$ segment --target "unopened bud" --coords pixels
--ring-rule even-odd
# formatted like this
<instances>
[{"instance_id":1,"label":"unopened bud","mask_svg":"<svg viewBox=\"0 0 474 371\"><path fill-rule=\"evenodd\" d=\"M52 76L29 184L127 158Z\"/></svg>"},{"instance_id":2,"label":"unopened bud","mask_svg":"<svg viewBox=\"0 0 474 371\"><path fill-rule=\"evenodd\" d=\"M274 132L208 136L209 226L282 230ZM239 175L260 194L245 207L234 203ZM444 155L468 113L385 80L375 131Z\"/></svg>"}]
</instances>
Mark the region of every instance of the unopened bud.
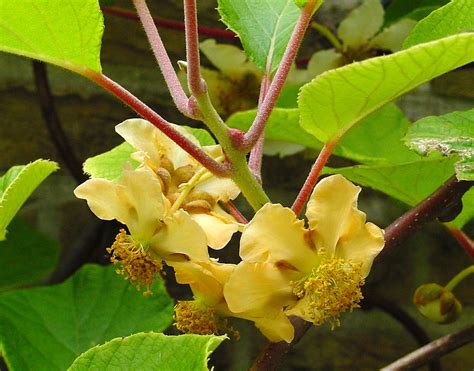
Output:
<instances>
[{"instance_id":1,"label":"unopened bud","mask_svg":"<svg viewBox=\"0 0 474 371\"><path fill-rule=\"evenodd\" d=\"M462 305L456 298L452 292L437 284L431 283L420 286L420 287L416 290L413 301L422 315L435 322L442 324L446 324L454 322L462 314Z\"/></svg>"}]
</instances>

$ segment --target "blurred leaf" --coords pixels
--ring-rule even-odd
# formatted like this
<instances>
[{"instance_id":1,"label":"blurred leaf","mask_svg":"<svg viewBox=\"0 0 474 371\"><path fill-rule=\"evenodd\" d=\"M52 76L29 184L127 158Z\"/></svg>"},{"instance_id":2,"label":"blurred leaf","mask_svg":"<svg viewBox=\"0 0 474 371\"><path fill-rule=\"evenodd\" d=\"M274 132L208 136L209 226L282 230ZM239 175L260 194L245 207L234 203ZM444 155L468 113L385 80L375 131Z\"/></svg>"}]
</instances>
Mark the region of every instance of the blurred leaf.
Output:
<instances>
[{"instance_id":1,"label":"blurred leaf","mask_svg":"<svg viewBox=\"0 0 474 371\"><path fill-rule=\"evenodd\" d=\"M61 285L13 291L0 295L0 348L10 370L65 370L81 354L89 348L120 336L127 336L135 332L146 331L161 331L167 328L171 322L173 314L173 303L166 293L161 280L153 285L154 296L146 297L126 280L116 274L113 266L106 267L87 265Z\"/></svg>"},{"instance_id":2,"label":"blurred leaf","mask_svg":"<svg viewBox=\"0 0 474 371\"><path fill-rule=\"evenodd\" d=\"M203 129L184 126L183 126L186 130L190 132L199 142L201 146L208 146L215 145L216 143L214 139L208 131Z\"/></svg>"},{"instance_id":3,"label":"blurred leaf","mask_svg":"<svg viewBox=\"0 0 474 371\"><path fill-rule=\"evenodd\" d=\"M0 242L0 267L4 267L0 271L0 292L2 292L23 285L35 283L53 271L57 263L59 255L59 246L58 242L51 239L28 226L25 222L18 218L15 218L10 225L8 240Z\"/></svg>"},{"instance_id":4,"label":"blurred leaf","mask_svg":"<svg viewBox=\"0 0 474 371\"><path fill-rule=\"evenodd\" d=\"M89 158L83 163L83 171L93 178L102 178L110 180L118 179L121 175L124 169L124 165L129 164L133 170L138 167L139 163L130 157L132 153L136 152L136 149L126 142L123 143L106 152L93 157Z\"/></svg>"},{"instance_id":5,"label":"blurred leaf","mask_svg":"<svg viewBox=\"0 0 474 371\"><path fill-rule=\"evenodd\" d=\"M15 1L7 0L0 0L0 50L50 63L81 73L88 69L101 73L100 56L101 41L104 27L98 0L75 0L71 1L57 0L40 1L30 0Z\"/></svg>"},{"instance_id":6,"label":"blurred leaf","mask_svg":"<svg viewBox=\"0 0 474 371\"><path fill-rule=\"evenodd\" d=\"M250 58L261 70L265 70L267 65L270 66L270 73L278 67L295 25L301 11L293 0L252 1L250 0L218 0L218 10L224 23L233 31L238 35L247 54Z\"/></svg>"},{"instance_id":7,"label":"blurred leaf","mask_svg":"<svg viewBox=\"0 0 474 371\"><path fill-rule=\"evenodd\" d=\"M411 206L414 206L431 194L453 175L453 169L454 159L438 158L434 159L424 159L417 161L406 163L390 165L362 165L333 169L335 168L325 168L323 174L341 174L352 181L360 185L369 187L382 192Z\"/></svg>"},{"instance_id":8,"label":"blurred leaf","mask_svg":"<svg viewBox=\"0 0 474 371\"><path fill-rule=\"evenodd\" d=\"M97 370L109 371L116 370L158 370L163 371L186 370L200 371L208 370L207 364L209 355L215 350L226 337L209 335L205 336L195 335L168 336L155 333L141 333L123 338L118 338L99 346L94 347L76 359L68 371Z\"/></svg>"},{"instance_id":9,"label":"blurred leaf","mask_svg":"<svg viewBox=\"0 0 474 371\"><path fill-rule=\"evenodd\" d=\"M407 145L422 155L426 155L433 151L437 151L447 156L454 154L459 156L460 160L455 165L456 173L458 180L474 180L474 109L462 112L454 112L439 116L431 116L418 120L409 130L405 138Z\"/></svg>"},{"instance_id":10,"label":"blurred leaf","mask_svg":"<svg viewBox=\"0 0 474 371\"><path fill-rule=\"evenodd\" d=\"M0 242L6 238L6 228L15 215L33 192L50 174L58 169L57 163L46 160L37 160L24 166L15 166L8 170L0 179Z\"/></svg>"},{"instance_id":11,"label":"blurred leaf","mask_svg":"<svg viewBox=\"0 0 474 371\"><path fill-rule=\"evenodd\" d=\"M407 17L410 13L415 12L418 8L435 7L439 7L449 2L449 0L419 0L415 1L411 0L391 0L390 3L385 12L385 23L390 24L402 18Z\"/></svg>"},{"instance_id":12,"label":"blurred leaf","mask_svg":"<svg viewBox=\"0 0 474 371\"><path fill-rule=\"evenodd\" d=\"M465 193L462 199L462 203L463 207L462 212L452 221L448 223L455 227L460 229L474 218L474 188L472 188L467 192Z\"/></svg>"},{"instance_id":13,"label":"blurred leaf","mask_svg":"<svg viewBox=\"0 0 474 371\"><path fill-rule=\"evenodd\" d=\"M468 63L474 60L474 33L472 34L461 34L419 45L409 49L386 56L374 58L329 71L317 77L301 89L298 102L301 114L301 126L322 142L337 140L365 117L378 109L388 102L400 96L421 84L444 73Z\"/></svg>"},{"instance_id":14,"label":"blurred leaf","mask_svg":"<svg viewBox=\"0 0 474 371\"><path fill-rule=\"evenodd\" d=\"M450 3L434 11L425 18L418 22L404 42L403 48L407 48L419 44L424 43L463 32L470 32L474 31L474 1L470 0L452 0Z\"/></svg>"}]
</instances>

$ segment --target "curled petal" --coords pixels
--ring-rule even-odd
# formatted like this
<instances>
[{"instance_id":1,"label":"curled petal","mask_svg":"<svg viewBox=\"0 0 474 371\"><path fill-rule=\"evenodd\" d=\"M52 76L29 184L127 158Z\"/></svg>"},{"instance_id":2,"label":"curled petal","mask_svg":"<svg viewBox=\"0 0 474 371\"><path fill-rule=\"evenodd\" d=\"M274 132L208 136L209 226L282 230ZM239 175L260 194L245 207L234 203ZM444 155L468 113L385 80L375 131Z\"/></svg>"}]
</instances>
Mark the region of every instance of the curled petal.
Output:
<instances>
[{"instance_id":1,"label":"curled petal","mask_svg":"<svg viewBox=\"0 0 474 371\"><path fill-rule=\"evenodd\" d=\"M305 237L306 232L303 220L298 220L293 211L278 204L267 204L258 211L254 217L244 228L241 240L240 255L243 260L250 262L260 262L283 263L293 267L301 272L309 272L315 263L317 256L311 245Z\"/></svg>"},{"instance_id":2,"label":"curled petal","mask_svg":"<svg viewBox=\"0 0 474 371\"><path fill-rule=\"evenodd\" d=\"M312 234L313 241L317 247L324 247L326 251L330 256L334 255L337 243L342 234L349 228L353 218L354 213L358 213L357 206L357 198L360 191L360 187L355 186L341 175L334 175L323 179L316 185L308 203L306 214Z\"/></svg>"},{"instance_id":3,"label":"curled petal","mask_svg":"<svg viewBox=\"0 0 474 371\"><path fill-rule=\"evenodd\" d=\"M191 164L197 164L197 162L179 146L148 121L141 119L129 119L117 125L115 129L118 134L122 136L125 140L135 148L146 153L152 162L156 166L160 164L161 157L165 156L171 160L175 168ZM176 130L198 145L198 141L183 128L173 125Z\"/></svg>"},{"instance_id":4,"label":"curled petal","mask_svg":"<svg viewBox=\"0 0 474 371\"><path fill-rule=\"evenodd\" d=\"M294 328L286 315L282 311L274 318L249 319L254 321L255 325L263 334L269 341L273 342L277 342L284 341L288 343L292 341L294 337Z\"/></svg>"},{"instance_id":5,"label":"curled petal","mask_svg":"<svg viewBox=\"0 0 474 371\"><path fill-rule=\"evenodd\" d=\"M240 315L263 318L276 318L286 305L293 304L296 299L293 294L290 286L291 276L280 270L270 263L248 263L244 261L239 263L230 276L228 281L224 287L224 296L231 311L241 317Z\"/></svg>"},{"instance_id":6,"label":"curled petal","mask_svg":"<svg viewBox=\"0 0 474 371\"><path fill-rule=\"evenodd\" d=\"M226 246L232 237L233 234L239 230L239 224L235 222L232 217L217 207L212 214L200 213L191 213L190 216L205 232L207 239L207 244L212 248L218 250ZM226 215L221 215L220 211L225 214Z\"/></svg>"},{"instance_id":7,"label":"curled petal","mask_svg":"<svg viewBox=\"0 0 474 371\"><path fill-rule=\"evenodd\" d=\"M204 232L196 222L192 220L188 213L182 210L179 210L172 215L166 217L163 221L163 225L152 238L150 242L150 248L149 253L158 255L156 257L166 260L179 260L187 259L204 261L209 259L206 240L206 236Z\"/></svg>"},{"instance_id":8,"label":"curled petal","mask_svg":"<svg viewBox=\"0 0 474 371\"><path fill-rule=\"evenodd\" d=\"M131 234L137 239L147 241L153 234L160 225L160 220L163 216L165 212L163 199L160 182L152 171L145 168L135 170L125 170L120 179L116 182L97 178L89 180L77 187L74 192L77 197L86 200L91 210L100 218L106 220L110 220L115 219L126 225L129 229Z\"/></svg>"}]
</instances>

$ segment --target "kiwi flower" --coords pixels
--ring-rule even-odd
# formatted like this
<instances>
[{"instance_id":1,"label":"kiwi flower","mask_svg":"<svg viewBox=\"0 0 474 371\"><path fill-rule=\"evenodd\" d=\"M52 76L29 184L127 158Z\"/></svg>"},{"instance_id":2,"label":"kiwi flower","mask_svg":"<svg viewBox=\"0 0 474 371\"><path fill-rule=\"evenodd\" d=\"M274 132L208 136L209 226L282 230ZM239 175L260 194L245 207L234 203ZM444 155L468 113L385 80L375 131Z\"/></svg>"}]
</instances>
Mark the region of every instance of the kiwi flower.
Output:
<instances>
[{"instance_id":1,"label":"kiwi flower","mask_svg":"<svg viewBox=\"0 0 474 371\"><path fill-rule=\"evenodd\" d=\"M334 175L321 180L314 189L307 207L306 216L308 220L308 228L303 220L299 220L293 211L278 204L266 204L244 228L241 240L240 255L243 261L237 265L224 287L224 296L230 310L238 315L250 313L255 317L264 317L273 322L275 328L287 329L278 337L268 338L272 341L292 341L294 332L287 316L297 316L316 325L330 321L333 326L339 324L339 314L357 307L362 298L361 287L371 268L374 259L384 246L384 235L382 230L372 223L366 223L366 215L357 209L357 199L360 189L340 175Z\"/></svg>"},{"instance_id":2,"label":"kiwi flower","mask_svg":"<svg viewBox=\"0 0 474 371\"><path fill-rule=\"evenodd\" d=\"M170 203L173 212L179 209L187 211L193 220L201 226L207 237L207 244L214 249L221 249L228 243L234 233L239 229L239 225L232 216L225 212L220 206L218 202L227 202L237 197L240 191L233 181L227 178L218 178L209 172L185 151L149 122L141 119L129 119L116 126L116 132L122 136L129 144L138 151L131 156L145 167L150 168L157 176L161 184L163 194ZM216 145L202 147L209 155L218 161L222 161L224 157L221 147ZM197 139L189 132L185 128L175 125L176 130L198 145Z\"/></svg>"}]
</instances>

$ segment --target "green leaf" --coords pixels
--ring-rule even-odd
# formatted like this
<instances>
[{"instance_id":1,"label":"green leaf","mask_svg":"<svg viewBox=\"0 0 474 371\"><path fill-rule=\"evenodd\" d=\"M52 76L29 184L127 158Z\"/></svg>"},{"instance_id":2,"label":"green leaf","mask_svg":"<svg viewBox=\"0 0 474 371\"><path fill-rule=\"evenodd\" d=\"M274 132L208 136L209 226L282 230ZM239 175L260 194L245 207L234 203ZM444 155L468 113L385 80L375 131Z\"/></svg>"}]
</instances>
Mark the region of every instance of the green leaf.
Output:
<instances>
[{"instance_id":1,"label":"green leaf","mask_svg":"<svg viewBox=\"0 0 474 371\"><path fill-rule=\"evenodd\" d=\"M103 345L94 347L75 360L68 371L99 370L107 371L130 370L158 370L163 371L186 370L200 371L208 370L207 363L209 355L215 350L226 337L209 335L205 336L195 335L168 336L155 333L139 333L128 337L115 339Z\"/></svg>"},{"instance_id":2,"label":"green leaf","mask_svg":"<svg viewBox=\"0 0 474 371\"><path fill-rule=\"evenodd\" d=\"M463 32L470 32L474 31L474 2L471 0L452 0L450 3L434 11L425 18L418 22L404 42L403 47L408 48L415 45L435 40Z\"/></svg>"},{"instance_id":3,"label":"green leaf","mask_svg":"<svg viewBox=\"0 0 474 371\"><path fill-rule=\"evenodd\" d=\"M65 370L82 353L92 347L120 336L127 336L135 332L148 331L161 331L168 327L172 319L173 311L173 303L166 293L161 280L153 285L154 296L146 297L128 282L116 274L113 266L106 267L87 265L61 285L8 292L0 296L0 350L10 370Z\"/></svg>"},{"instance_id":4,"label":"green leaf","mask_svg":"<svg viewBox=\"0 0 474 371\"><path fill-rule=\"evenodd\" d=\"M460 229L474 218L474 188L472 188L467 192L465 193L462 199L462 203L463 207L462 212L452 221L448 223L455 227Z\"/></svg>"},{"instance_id":5,"label":"green leaf","mask_svg":"<svg viewBox=\"0 0 474 371\"><path fill-rule=\"evenodd\" d=\"M274 71L280 62L289 40L294 27L301 11L293 0L251 1L253 0L218 0L218 10L224 23L233 31L238 35L247 54L256 65L262 70L266 70L268 65L270 72Z\"/></svg>"},{"instance_id":6,"label":"green leaf","mask_svg":"<svg viewBox=\"0 0 474 371\"><path fill-rule=\"evenodd\" d=\"M104 28L103 19L98 0L73 0L69 1L59 0L40 1L30 0L17 1L5 0L0 0L0 50L50 63L81 73L88 69L97 72L101 72L100 57L101 40Z\"/></svg>"},{"instance_id":7,"label":"green leaf","mask_svg":"<svg viewBox=\"0 0 474 371\"><path fill-rule=\"evenodd\" d=\"M390 24L402 18L409 16L409 14L415 12L418 8L434 7L438 7L443 5L449 2L449 0L419 0L415 1L411 0L392 0L385 13L385 23Z\"/></svg>"},{"instance_id":8,"label":"green leaf","mask_svg":"<svg viewBox=\"0 0 474 371\"><path fill-rule=\"evenodd\" d=\"M83 163L83 171L93 178L102 178L110 180L118 179L122 174L125 164L129 164L133 170L138 167L140 163L130 158L131 154L137 151L136 149L132 147L129 143L123 141L123 143L106 152L93 157L89 158Z\"/></svg>"},{"instance_id":9,"label":"green leaf","mask_svg":"<svg viewBox=\"0 0 474 371\"><path fill-rule=\"evenodd\" d=\"M426 155L433 151L437 151L447 156L454 154L459 156L460 160L455 165L456 173L458 180L474 180L474 109L462 112L454 112L439 116L430 116L419 120L410 128L405 138L407 145L422 155Z\"/></svg>"},{"instance_id":10,"label":"green leaf","mask_svg":"<svg viewBox=\"0 0 474 371\"><path fill-rule=\"evenodd\" d=\"M326 72L316 78L302 88L298 101L301 114L301 123L302 127L323 142L327 142L340 139L346 132L358 123L365 117L378 109L388 102L398 97L425 82L444 73L459 67L474 60L474 33L453 36L416 46L400 52L351 64L347 66Z\"/></svg>"},{"instance_id":11,"label":"green leaf","mask_svg":"<svg viewBox=\"0 0 474 371\"><path fill-rule=\"evenodd\" d=\"M58 169L58 165L54 162L45 160L37 160L25 166L16 166L8 170L0 179L0 242L6 238L7 226L28 198L33 192L50 174Z\"/></svg>"},{"instance_id":12,"label":"green leaf","mask_svg":"<svg viewBox=\"0 0 474 371\"><path fill-rule=\"evenodd\" d=\"M53 271L57 263L59 255L59 245L57 241L51 239L28 226L25 222L16 217L11 223L7 241L0 242L0 267L8 267L8 269L0 269L0 292L2 292L20 286L34 283L43 278Z\"/></svg>"},{"instance_id":13,"label":"green leaf","mask_svg":"<svg viewBox=\"0 0 474 371\"><path fill-rule=\"evenodd\" d=\"M186 130L194 136L199 142L201 146L208 146L215 145L216 143L214 139L210 133L207 130L198 128L194 128L186 126L183 126Z\"/></svg>"},{"instance_id":14,"label":"green leaf","mask_svg":"<svg viewBox=\"0 0 474 371\"><path fill-rule=\"evenodd\" d=\"M411 206L414 206L431 194L453 175L453 169L454 159L435 159L424 159L407 163L390 165L361 165L336 169L330 168L324 168L324 174L341 174L352 181L356 183L382 192Z\"/></svg>"}]
</instances>

